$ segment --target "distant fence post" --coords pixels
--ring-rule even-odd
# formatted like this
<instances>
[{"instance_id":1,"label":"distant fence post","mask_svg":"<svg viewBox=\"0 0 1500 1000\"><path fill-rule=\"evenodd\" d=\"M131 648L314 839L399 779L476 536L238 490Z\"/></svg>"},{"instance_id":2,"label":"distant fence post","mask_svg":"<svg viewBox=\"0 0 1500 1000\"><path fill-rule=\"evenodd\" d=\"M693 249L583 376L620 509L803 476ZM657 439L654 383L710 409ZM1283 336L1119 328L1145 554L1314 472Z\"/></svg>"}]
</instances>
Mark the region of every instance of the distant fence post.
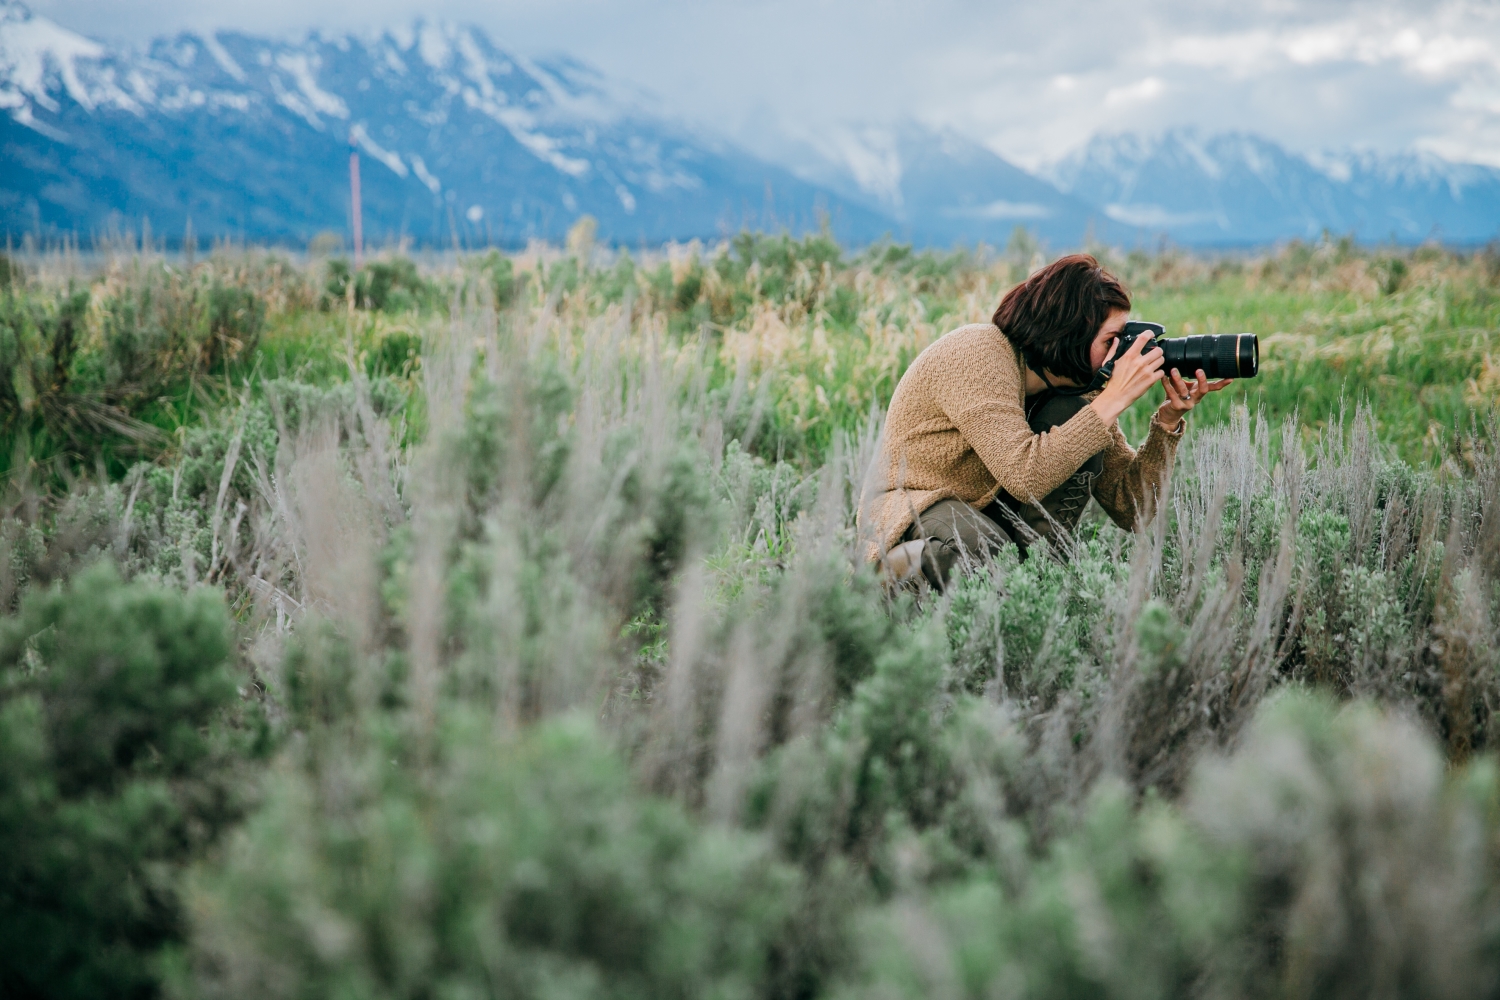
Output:
<instances>
[{"instance_id":1,"label":"distant fence post","mask_svg":"<svg viewBox=\"0 0 1500 1000\"><path fill-rule=\"evenodd\" d=\"M361 265L363 248L362 241L362 224L359 162L356 133L351 129L350 138L351 149L350 162L350 182L352 210L354 269L357 271Z\"/></svg>"}]
</instances>

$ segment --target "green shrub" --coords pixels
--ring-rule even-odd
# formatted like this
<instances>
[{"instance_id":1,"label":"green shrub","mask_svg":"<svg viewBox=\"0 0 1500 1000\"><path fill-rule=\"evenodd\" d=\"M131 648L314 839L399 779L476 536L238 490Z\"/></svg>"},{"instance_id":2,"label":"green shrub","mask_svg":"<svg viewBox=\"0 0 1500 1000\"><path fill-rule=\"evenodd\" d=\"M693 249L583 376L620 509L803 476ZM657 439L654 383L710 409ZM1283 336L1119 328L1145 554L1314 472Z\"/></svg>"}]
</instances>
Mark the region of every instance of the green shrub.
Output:
<instances>
[{"instance_id":1,"label":"green shrub","mask_svg":"<svg viewBox=\"0 0 1500 1000\"><path fill-rule=\"evenodd\" d=\"M0 291L7 291L24 285L26 278L25 272L22 266L7 254L0 253Z\"/></svg>"},{"instance_id":2,"label":"green shrub","mask_svg":"<svg viewBox=\"0 0 1500 1000\"><path fill-rule=\"evenodd\" d=\"M1214 842L1248 859L1243 945L1249 969L1258 970L1267 995L1365 998L1374 995L1469 996L1493 984L1497 968L1489 913L1494 899L1497 785L1492 761L1449 778L1434 740L1402 717L1359 704L1340 709L1329 697L1289 691L1264 705L1246 739L1233 755L1205 761L1195 776L1185 808Z\"/></svg>"},{"instance_id":3,"label":"green shrub","mask_svg":"<svg viewBox=\"0 0 1500 1000\"><path fill-rule=\"evenodd\" d=\"M410 310L427 304L433 290L417 271L415 263L408 258L399 257L370 263L359 274L359 306L376 311L397 312Z\"/></svg>"},{"instance_id":4,"label":"green shrub","mask_svg":"<svg viewBox=\"0 0 1500 1000\"><path fill-rule=\"evenodd\" d=\"M413 261L403 256L371 261L354 273L346 259L334 258L327 261L323 308L336 308L347 300L352 288L356 308L393 313L431 307L436 301L437 289L422 277Z\"/></svg>"},{"instance_id":5,"label":"green shrub","mask_svg":"<svg viewBox=\"0 0 1500 1000\"><path fill-rule=\"evenodd\" d=\"M124 472L132 458L154 453L167 443L161 429L182 424L203 398L205 388L254 355L265 322L266 305L262 295L213 275L198 276L155 268L141 270L99 296L92 311L88 291L4 296L0 306L0 464L14 460L18 442L27 456L47 460L61 454L72 468L90 468L102 457L117 475Z\"/></svg>"},{"instance_id":6,"label":"green shrub","mask_svg":"<svg viewBox=\"0 0 1500 1000\"><path fill-rule=\"evenodd\" d=\"M241 760L254 749L255 729L232 726L229 715L239 702L227 617L219 594L204 590L186 594L123 582L104 564L60 588L32 593L0 627L0 854L0 985L7 996L146 997L154 994L164 952L185 936L176 873L198 857L240 816L245 804Z\"/></svg>"},{"instance_id":7,"label":"green shrub","mask_svg":"<svg viewBox=\"0 0 1500 1000\"><path fill-rule=\"evenodd\" d=\"M497 737L480 718L455 710L444 725L441 771L408 771L378 745L302 766L283 761L271 783L266 805L236 838L222 868L204 870L194 887L196 981L188 988L197 996L312 997L316 996L747 997L767 994L773 950L796 904L798 879L753 836L696 827L676 805L633 793L629 774L585 721L576 717L548 721L521 739Z\"/></svg>"},{"instance_id":8,"label":"green shrub","mask_svg":"<svg viewBox=\"0 0 1500 1000\"><path fill-rule=\"evenodd\" d=\"M677 309L684 311L691 309L698 301L701 294L703 281L701 265L695 259L694 263L676 286L673 293L673 302Z\"/></svg>"},{"instance_id":9,"label":"green shrub","mask_svg":"<svg viewBox=\"0 0 1500 1000\"><path fill-rule=\"evenodd\" d=\"M343 258L330 258L325 266L326 274L323 303L325 307L336 307L344 303L347 299L353 277L349 261Z\"/></svg>"},{"instance_id":10,"label":"green shrub","mask_svg":"<svg viewBox=\"0 0 1500 1000\"><path fill-rule=\"evenodd\" d=\"M930 625L917 632L890 636L875 653L874 666L817 741L795 741L773 752L749 792L747 822L770 830L786 855L813 871L848 862L873 891L887 895L912 882L940 881L969 870L975 863L1001 863L1026 837L1013 826L1008 784L1024 780L1023 745L1009 721L974 698L949 695L947 661L940 633Z\"/></svg>"},{"instance_id":11,"label":"green shrub","mask_svg":"<svg viewBox=\"0 0 1500 1000\"><path fill-rule=\"evenodd\" d=\"M1122 786L1106 783L1094 792L1078 830L1056 842L1013 889L1002 879L981 876L945 887L927 897L906 897L866 917L863 927L862 975L839 994L845 996L986 998L1001 995L1041 998L1100 997L1172 999L1219 987L1234 996L1235 952L1225 944L1241 919L1239 888L1244 868L1230 855L1217 852L1170 808L1156 801L1140 811Z\"/></svg>"},{"instance_id":12,"label":"green shrub","mask_svg":"<svg viewBox=\"0 0 1500 1000\"><path fill-rule=\"evenodd\" d=\"M966 577L957 588L943 618L956 671L955 682L964 690L977 695L990 685L1019 701L1047 704L1063 693L1078 689L1088 678L1079 675L1088 662L1083 645L1088 627L1100 614L1099 593L1087 586L1088 577L1102 572L1108 577L1114 576L1106 552L1083 546L1071 567L1052 559L1031 559L1019 563L1013 549L1007 549L990 565Z\"/></svg>"},{"instance_id":13,"label":"green shrub","mask_svg":"<svg viewBox=\"0 0 1500 1000\"><path fill-rule=\"evenodd\" d=\"M398 329L385 333L366 357L365 374L372 379L387 376L404 379L411 378L420 366L422 347L422 335L410 331Z\"/></svg>"},{"instance_id":14,"label":"green shrub","mask_svg":"<svg viewBox=\"0 0 1500 1000\"><path fill-rule=\"evenodd\" d=\"M1169 998L1190 995L1258 997L1474 996L1491 987L1500 968L1492 923L1499 823L1496 771L1492 761L1446 777L1434 741L1401 718L1359 704L1340 710L1329 698L1294 692L1275 698L1261 709L1242 747L1199 766L1182 809L1152 797L1139 807L1124 786L1107 780L1096 787L1077 827L1054 841L1040 859L932 888L917 886L862 920L860 972L843 991L850 996L988 996Z\"/></svg>"},{"instance_id":15,"label":"green shrub","mask_svg":"<svg viewBox=\"0 0 1500 1000\"><path fill-rule=\"evenodd\" d=\"M511 259L496 250L492 250L480 261L480 269L487 281L496 308L504 309L515 302L525 287L527 274L516 275Z\"/></svg>"},{"instance_id":16,"label":"green shrub","mask_svg":"<svg viewBox=\"0 0 1500 1000\"><path fill-rule=\"evenodd\" d=\"M245 288L215 283L207 290L207 309L208 339L201 357L203 368L212 371L220 365L247 356L253 352L264 326L266 306L262 297Z\"/></svg>"},{"instance_id":17,"label":"green shrub","mask_svg":"<svg viewBox=\"0 0 1500 1000\"><path fill-rule=\"evenodd\" d=\"M1384 258L1376 261L1373 269L1383 294L1392 295L1400 290L1408 274L1408 265L1402 258Z\"/></svg>"},{"instance_id":18,"label":"green shrub","mask_svg":"<svg viewBox=\"0 0 1500 1000\"><path fill-rule=\"evenodd\" d=\"M217 374L223 366L252 355L265 321L265 303L248 289L213 281L206 285L166 268L161 274L153 270L119 288L100 302L99 351L79 355L77 376L80 386L101 396L106 401L135 411L197 374Z\"/></svg>"},{"instance_id":19,"label":"green shrub","mask_svg":"<svg viewBox=\"0 0 1500 1000\"><path fill-rule=\"evenodd\" d=\"M132 416L127 406L136 400L129 383L95 375L104 362L101 353L88 349L86 321L89 297L85 291L45 297L7 296L0 300L0 436L0 462L12 462L17 444L43 453L62 451L76 458L89 458L111 444L141 444L158 438L155 429Z\"/></svg>"}]
</instances>

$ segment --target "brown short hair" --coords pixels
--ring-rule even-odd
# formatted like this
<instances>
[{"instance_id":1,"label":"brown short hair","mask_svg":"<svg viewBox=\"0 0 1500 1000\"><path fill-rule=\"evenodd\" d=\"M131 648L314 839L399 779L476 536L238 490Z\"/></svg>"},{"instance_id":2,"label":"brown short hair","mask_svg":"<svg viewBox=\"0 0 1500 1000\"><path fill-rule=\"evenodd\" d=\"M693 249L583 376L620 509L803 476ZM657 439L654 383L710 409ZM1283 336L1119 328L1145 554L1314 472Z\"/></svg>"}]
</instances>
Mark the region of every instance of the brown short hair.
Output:
<instances>
[{"instance_id":1,"label":"brown short hair","mask_svg":"<svg viewBox=\"0 0 1500 1000\"><path fill-rule=\"evenodd\" d=\"M1131 300L1124 286L1089 254L1067 255L1042 268L1005 294L992 320L1023 355L1029 368L1039 372L1044 370L1085 385L1094 377L1089 355L1093 339L1114 310L1130 310Z\"/></svg>"}]
</instances>

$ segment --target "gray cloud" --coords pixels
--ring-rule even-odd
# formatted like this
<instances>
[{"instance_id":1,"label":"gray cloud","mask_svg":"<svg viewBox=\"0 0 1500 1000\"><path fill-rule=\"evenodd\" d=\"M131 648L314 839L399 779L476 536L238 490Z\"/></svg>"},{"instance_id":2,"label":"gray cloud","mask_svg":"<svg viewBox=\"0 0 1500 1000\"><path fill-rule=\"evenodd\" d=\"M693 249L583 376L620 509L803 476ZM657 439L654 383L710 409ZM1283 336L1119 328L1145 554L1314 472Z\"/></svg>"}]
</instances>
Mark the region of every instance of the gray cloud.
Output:
<instances>
[{"instance_id":1,"label":"gray cloud","mask_svg":"<svg viewBox=\"0 0 1500 1000\"><path fill-rule=\"evenodd\" d=\"M1500 164L1500 13L1490 3L1350 3L1333 0L1140 0L1133 2L984 3L965 0L896 3L889 0L645 0L629 4L584 0L256 0L32 0L35 10L87 34L136 41L183 28L230 28L287 35L311 28L366 30L420 15L477 22L503 45L526 51L564 51L658 94L666 108L770 152L787 132L811 137L841 121L881 122L912 117L973 136L1027 165L1056 157L1100 128L1154 130L1187 123L1209 131L1240 129L1258 131L1299 150L1354 145L1386 150L1417 146L1452 157Z\"/></svg>"}]
</instances>

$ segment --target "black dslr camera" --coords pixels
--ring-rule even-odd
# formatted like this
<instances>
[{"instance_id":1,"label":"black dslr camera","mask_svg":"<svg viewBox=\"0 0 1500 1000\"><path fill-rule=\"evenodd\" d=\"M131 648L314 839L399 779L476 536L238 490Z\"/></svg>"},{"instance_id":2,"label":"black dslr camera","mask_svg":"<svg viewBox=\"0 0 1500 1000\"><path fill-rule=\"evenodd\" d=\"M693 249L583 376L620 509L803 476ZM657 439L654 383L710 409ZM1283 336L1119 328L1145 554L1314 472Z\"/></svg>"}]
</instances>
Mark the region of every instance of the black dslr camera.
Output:
<instances>
[{"instance_id":1,"label":"black dslr camera","mask_svg":"<svg viewBox=\"0 0 1500 1000\"><path fill-rule=\"evenodd\" d=\"M1149 333L1154 335L1149 346L1162 348L1165 356L1163 370L1177 369L1184 379L1193 379L1200 368L1209 379L1256 377L1258 370L1258 339L1251 333L1203 335L1164 339L1165 326L1157 323L1133 321L1125 324L1117 338L1117 346L1111 358L1095 375L1090 389L1102 388L1112 375L1115 359L1124 354L1141 335Z\"/></svg>"}]
</instances>

